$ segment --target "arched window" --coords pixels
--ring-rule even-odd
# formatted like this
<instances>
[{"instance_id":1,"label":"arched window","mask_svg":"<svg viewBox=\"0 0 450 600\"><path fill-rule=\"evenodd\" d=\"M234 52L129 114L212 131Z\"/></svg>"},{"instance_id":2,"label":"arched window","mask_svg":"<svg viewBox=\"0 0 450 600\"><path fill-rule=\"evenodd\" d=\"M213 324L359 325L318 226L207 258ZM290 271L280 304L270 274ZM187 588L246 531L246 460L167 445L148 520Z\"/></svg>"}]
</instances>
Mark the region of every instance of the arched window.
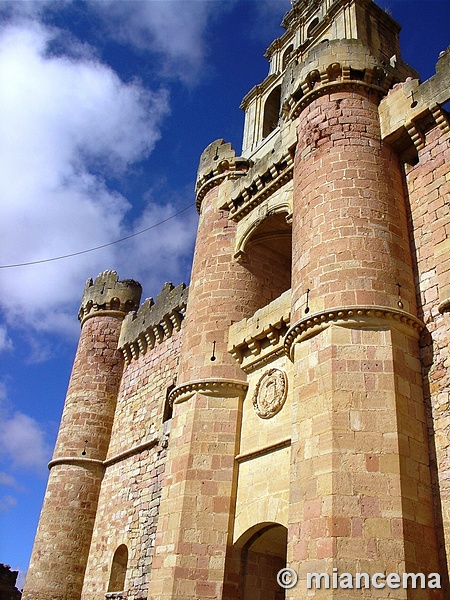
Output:
<instances>
[{"instance_id":1,"label":"arched window","mask_svg":"<svg viewBox=\"0 0 450 600\"><path fill-rule=\"evenodd\" d=\"M278 121L279 117L281 101L281 84L280 86L275 87L269 95L266 100L264 109L263 130L263 138L267 137L278 125Z\"/></svg>"},{"instance_id":2,"label":"arched window","mask_svg":"<svg viewBox=\"0 0 450 600\"><path fill-rule=\"evenodd\" d=\"M108 592L114 592L123 591L125 587L125 581L128 558L128 550L126 545L122 544L116 550L113 557L108 588Z\"/></svg>"},{"instance_id":3,"label":"arched window","mask_svg":"<svg viewBox=\"0 0 450 600\"><path fill-rule=\"evenodd\" d=\"M169 403L169 398L171 391L175 388L175 384L171 384L166 390L166 394L163 411L163 423L165 423L172 419L173 413L173 406Z\"/></svg>"},{"instance_id":4,"label":"arched window","mask_svg":"<svg viewBox=\"0 0 450 600\"><path fill-rule=\"evenodd\" d=\"M310 38L312 35L312 33L315 28L319 23L319 18L317 17L315 17L311 22L308 27L307 30L307 38Z\"/></svg>"},{"instance_id":5,"label":"arched window","mask_svg":"<svg viewBox=\"0 0 450 600\"><path fill-rule=\"evenodd\" d=\"M294 45L290 44L285 51L283 55L282 65L282 69L285 70L289 62L293 52L293 46Z\"/></svg>"}]
</instances>

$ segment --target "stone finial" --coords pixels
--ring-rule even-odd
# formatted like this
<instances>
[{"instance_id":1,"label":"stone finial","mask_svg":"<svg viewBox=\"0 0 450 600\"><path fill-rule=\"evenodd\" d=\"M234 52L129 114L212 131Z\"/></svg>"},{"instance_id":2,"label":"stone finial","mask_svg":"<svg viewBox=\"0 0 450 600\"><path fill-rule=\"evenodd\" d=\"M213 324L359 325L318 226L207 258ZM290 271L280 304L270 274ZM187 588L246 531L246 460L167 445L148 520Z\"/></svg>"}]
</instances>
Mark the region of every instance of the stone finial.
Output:
<instances>
[{"instance_id":1,"label":"stone finial","mask_svg":"<svg viewBox=\"0 0 450 600\"><path fill-rule=\"evenodd\" d=\"M95 280L89 279L86 283L79 312L78 317L82 324L86 319L95 315L96 313L105 311L125 314L138 308L142 292L142 287L140 283L130 279L119 281L118 274L114 271L105 271L99 274Z\"/></svg>"}]
</instances>

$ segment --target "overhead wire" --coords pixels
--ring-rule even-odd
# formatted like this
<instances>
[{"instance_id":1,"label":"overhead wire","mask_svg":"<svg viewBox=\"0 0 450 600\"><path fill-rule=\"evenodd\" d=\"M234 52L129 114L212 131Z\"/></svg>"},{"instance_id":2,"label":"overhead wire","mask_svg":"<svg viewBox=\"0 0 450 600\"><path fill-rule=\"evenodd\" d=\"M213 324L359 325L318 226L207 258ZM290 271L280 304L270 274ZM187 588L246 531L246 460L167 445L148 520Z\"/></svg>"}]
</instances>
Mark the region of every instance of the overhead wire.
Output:
<instances>
[{"instance_id":1,"label":"overhead wire","mask_svg":"<svg viewBox=\"0 0 450 600\"><path fill-rule=\"evenodd\" d=\"M195 205L192 203L163 220L139 231L114 241L110 242L91 248L72 253L54 257L39 260L20 263L4 265L0 265L0 269L4 269L28 266L51 262L61 260L72 257L81 255L99 250L125 241L138 236L165 223L181 214L193 206Z\"/></svg>"}]
</instances>

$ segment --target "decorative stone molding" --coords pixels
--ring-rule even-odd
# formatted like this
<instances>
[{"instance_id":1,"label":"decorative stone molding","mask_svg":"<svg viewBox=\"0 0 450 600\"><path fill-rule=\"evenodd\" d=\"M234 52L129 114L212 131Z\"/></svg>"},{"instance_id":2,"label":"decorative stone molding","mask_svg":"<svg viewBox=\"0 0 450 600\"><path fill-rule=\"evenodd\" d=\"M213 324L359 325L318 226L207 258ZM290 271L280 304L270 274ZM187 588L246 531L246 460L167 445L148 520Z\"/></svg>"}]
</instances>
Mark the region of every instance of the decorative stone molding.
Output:
<instances>
[{"instance_id":1,"label":"decorative stone molding","mask_svg":"<svg viewBox=\"0 0 450 600\"><path fill-rule=\"evenodd\" d=\"M188 287L183 283L175 288L171 282L165 283L155 302L150 298L145 301L137 313L133 312L126 316L122 326L118 345L124 356L126 363L130 365L131 359L137 359L140 354L145 354L148 349L152 349L155 345L161 343L172 336L174 330L180 330L185 314L188 298Z\"/></svg>"},{"instance_id":2,"label":"decorative stone molding","mask_svg":"<svg viewBox=\"0 0 450 600\"><path fill-rule=\"evenodd\" d=\"M425 138L423 134L417 126L412 122L405 123L405 127L409 136L417 151L422 150L425 146Z\"/></svg>"},{"instance_id":3,"label":"decorative stone molding","mask_svg":"<svg viewBox=\"0 0 450 600\"><path fill-rule=\"evenodd\" d=\"M258 416L263 419L273 418L282 408L285 402L287 393L287 377L285 372L276 368L271 368L264 373L258 381L255 390L252 401L254 408Z\"/></svg>"},{"instance_id":4,"label":"decorative stone molding","mask_svg":"<svg viewBox=\"0 0 450 600\"><path fill-rule=\"evenodd\" d=\"M310 48L302 61L290 65L283 82L282 95L282 113L285 120L295 120L306 106L314 100L322 95L348 89L358 91L364 89L377 94L380 99L387 94L392 85L409 77L419 77L418 73L407 64L393 56L391 61L385 59L376 46L367 45L367 40L355 39L330 39L317 44ZM380 11L377 18L381 16Z\"/></svg>"},{"instance_id":5,"label":"decorative stone molding","mask_svg":"<svg viewBox=\"0 0 450 600\"><path fill-rule=\"evenodd\" d=\"M370 82L366 80L368 69L364 69L364 80L353 79L354 75L351 69L346 69L342 68L342 80L338 81L329 81L327 72L315 70L310 73L308 77L300 86L296 93L289 98L283 105L283 113L286 120L293 120L297 119L302 111L312 102L323 95L343 91L359 91L363 89L374 92L379 95L380 100L387 92L388 86L382 86L371 81L378 81L372 70L369 78Z\"/></svg>"},{"instance_id":6,"label":"decorative stone molding","mask_svg":"<svg viewBox=\"0 0 450 600\"><path fill-rule=\"evenodd\" d=\"M48 470L55 466L65 464L73 465L83 467L87 467L90 465L99 467L103 468L104 464L103 460L81 457L66 457L61 457L54 459L48 463Z\"/></svg>"},{"instance_id":7,"label":"decorative stone molding","mask_svg":"<svg viewBox=\"0 0 450 600\"><path fill-rule=\"evenodd\" d=\"M431 107L430 110L434 120L443 133L450 133L450 120L447 112L438 105L436 105Z\"/></svg>"},{"instance_id":8,"label":"decorative stone molding","mask_svg":"<svg viewBox=\"0 0 450 600\"><path fill-rule=\"evenodd\" d=\"M394 86L380 104L380 122L382 139L388 142L397 150L403 152L408 150L408 144L415 152L417 161L417 151L423 149L425 140L422 129L427 130L437 125L444 134L450 132L450 126L447 112L441 107L450 100L450 48L440 54L436 67L436 74L421 84L419 79L409 78L404 82Z\"/></svg>"},{"instance_id":9,"label":"decorative stone molding","mask_svg":"<svg viewBox=\"0 0 450 600\"><path fill-rule=\"evenodd\" d=\"M208 396L223 397L233 397L237 396L244 397L248 388L248 384L242 381L222 379L204 379L189 382L176 387L171 392L169 396L169 401L172 405L181 403L190 399L197 392Z\"/></svg>"},{"instance_id":10,"label":"decorative stone molding","mask_svg":"<svg viewBox=\"0 0 450 600\"><path fill-rule=\"evenodd\" d=\"M236 456L235 460L239 463L245 462L252 459L269 454L278 450L286 448L291 446L291 438L289 437L274 443L270 445L243 453Z\"/></svg>"},{"instance_id":11,"label":"decorative stone molding","mask_svg":"<svg viewBox=\"0 0 450 600\"><path fill-rule=\"evenodd\" d=\"M252 317L233 324L229 330L229 343L228 350L246 373L250 373L264 365L269 363L284 354L284 338L289 328L290 316L291 290L287 290L278 298L265 307L257 311Z\"/></svg>"},{"instance_id":12,"label":"decorative stone molding","mask_svg":"<svg viewBox=\"0 0 450 600\"><path fill-rule=\"evenodd\" d=\"M160 439L159 437L155 437L147 441L137 445L113 456L103 461L104 467L108 467L116 463L126 459L130 457L152 448L162 443L166 443L166 438L163 436L164 439Z\"/></svg>"},{"instance_id":13,"label":"decorative stone molding","mask_svg":"<svg viewBox=\"0 0 450 600\"><path fill-rule=\"evenodd\" d=\"M249 182L247 178L239 190L224 207L229 210L229 218L234 221L238 222L246 215L289 181L293 178L295 148L291 148L276 158L269 163L262 169L261 167L262 161L258 161L257 172L253 173Z\"/></svg>"},{"instance_id":14,"label":"decorative stone molding","mask_svg":"<svg viewBox=\"0 0 450 600\"><path fill-rule=\"evenodd\" d=\"M86 283L78 316L82 326L87 319L95 316L104 315L111 315L123 317L131 311L137 310L142 292L142 287L140 283L133 280L128 280L119 281L116 271L105 271L97 276L96 280L89 279Z\"/></svg>"},{"instance_id":15,"label":"decorative stone molding","mask_svg":"<svg viewBox=\"0 0 450 600\"><path fill-rule=\"evenodd\" d=\"M425 326L419 319L404 311L382 306L351 306L332 308L309 315L299 321L290 328L285 338L284 349L287 356L293 361L293 351L295 343L299 343L316 335L332 324L363 328L384 325L392 326L403 329L407 334L417 338Z\"/></svg>"},{"instance_id":16,"label":"decorative stone molding","mask_svg":"<svg viewBox=\"0 0 450 600\"><path fill-rule=\"evenodd\" d=\"M90 465L99 466L97 467L105 468L141 452L142 452L158 445L166 443L167 437L163 435L161 438L155 437L104 460L94 459L83 457L61 457L53 460L48 463L48 468L50 469L54 466L62 464L68 464L83 467Z\"/></svg>"}]
</instances>

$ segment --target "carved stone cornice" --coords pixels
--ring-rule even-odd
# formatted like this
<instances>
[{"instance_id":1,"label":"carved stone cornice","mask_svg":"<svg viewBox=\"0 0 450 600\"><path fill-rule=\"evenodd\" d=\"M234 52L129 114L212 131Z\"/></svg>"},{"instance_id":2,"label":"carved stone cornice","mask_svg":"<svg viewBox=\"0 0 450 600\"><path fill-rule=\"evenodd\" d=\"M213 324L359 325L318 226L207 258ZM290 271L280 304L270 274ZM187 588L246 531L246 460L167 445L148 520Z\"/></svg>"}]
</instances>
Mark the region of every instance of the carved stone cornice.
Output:
<instances>
[{"instance_id":1,"label":"carved stone cornice","mask_svg":"<svg viewBox=\"0 0 450 600\"><path fill-rule=\"evenodd\" d=\"M267 306L257 310L253 316L231 325L229 332L228 352L233 356L243 370L247 373L251 372L262 366L271 362L284 354L284 337L288 331L290 320L291 290L288 290Z\"/></svg>"},{"instance_id":2,"label":"carved stone cornice","mask_svg":"<svg viewBox=\"0 0 450 600\"><path fill-rule=\"evenodd\" d=\"M402 310L381 306L350 306L332 308L309 315L291 326L285 337L284 350L288 357L293 360L294 345L314 336L333 324L352 327L363 328L378 326L387 324L403 330L409 335L417 338L425 326L418 318Z\"/></svg>"},{"instance_id":3,"label":"carved stone cornice","mask_svg":"<svg viewBox=\"0 0 450 600\"><path fill-rule=\"evenodd\" d=\"M317 75L319 84L302 94L297 93L291 96L286 102L283 107L285 119L295 120L300 114L311 102L324 95L340 91L355 91L366 90L376 93L380 100L387 92L387 87L371 83L365 80L359 80L353 79L328 82L323 78L323 74L317 71ZM306 81L299 87L303 91L308 88L310 82Z\"/></svg>"},{"instance_id":4,"label":"carved stone cornice","mask_svg":"<svg viewBox=\"0 0 450 600\"><path fill-rule=\"evenodd\" d=\"M248 170L250 163L247 158L237 157L235 152L230 143L226 143L223 139L218 139L210 144L203 152L200 158L200 162L196 182L196 208L200 214L201 204L203 199L208 191L219 185L227 179L233 180L246 174Z\"/></svg>"},{"instance_id":5,"label":"carved stone cornice","mask_svg":"<svg viewBox=\"0 0 450 600\"><path fill-rule=\"evenodd\" d=\"M450 100L450 47L439 55L439 59L436 65L436 74L421 84L419 79L408 79L404 82L394 86L380 104L380 122L382 138L395 146L400 145L399 139L409 136L417 150L423 147L423 134L421 130L425 123L429 123L429 114L443 133L448 133L450 126L447 113L441 107Z\"/></svg>"},{"instance_id":6,"label":"carved stone cornice","mask_svg":"<svg viewBox=\"0 0 450 600\"><path fill-rule=\"evenodd\" d=\"M220 165L209 174L198 181L199 186L196 191L196 210L200 213L201 204L207 192L216 186L220 185L224 181L228 179L233 180L245 175L247 173L247 169L243 170L238 169L239 163L236 159L236 162L225 165L227 166L221 165L228 170L220 173ZM242 159L246 166L249 162L245 159Z\"/></svg>"},{"instance_id":7,"label":"carved stone cornice","mask_svg":"<svg viewBox=\"0 0 450 600\"><path fill-rule=\"evenodd\" d=\"M267 198L293 178L294 162L294 153L295 149L293 148L279 156L261 169L262 161L255 165L254 172L247 175L245 182L240 187L238 191L224 207L229 210L229 218L235 222L239 221Z\"/></svg>"},{"instance_id":8,"label":"carved stone cornice","mask_svg":"<svg viewBox=\"0 0 450 600\"><path fill-rule=\"evenodd\" d=\"M207 379L195 380L178 386L173 389L169 396L169 400L170 404L177 404L188 400L197 392L207 396L222 397L235 397L237 396L244 397L248 388L248 384L242 381L223 379L217 379Z\"/></svg>"}]
</instances>

